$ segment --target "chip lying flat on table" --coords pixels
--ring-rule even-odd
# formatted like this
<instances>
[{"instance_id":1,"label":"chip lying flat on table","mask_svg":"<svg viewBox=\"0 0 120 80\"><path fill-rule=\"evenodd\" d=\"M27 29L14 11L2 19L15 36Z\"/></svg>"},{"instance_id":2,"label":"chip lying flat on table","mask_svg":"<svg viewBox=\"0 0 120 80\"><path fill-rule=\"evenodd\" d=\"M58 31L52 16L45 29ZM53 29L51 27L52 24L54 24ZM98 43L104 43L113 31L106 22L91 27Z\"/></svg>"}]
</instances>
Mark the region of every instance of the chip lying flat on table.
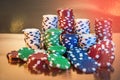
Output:
<instances>
[{"instance_id":1,"label":"chip lying flat on table","mask_svg":"<svg viewBox=\"0 0 120 80\"><path fill-rule=\"evenodd\" d=\"M21 60L22 58L23 61L27 61L27 60L29 56L29 55L34 53L34 50L30 48L24 47L18 50L18 54Z\"/></svg>"}]
</instances>

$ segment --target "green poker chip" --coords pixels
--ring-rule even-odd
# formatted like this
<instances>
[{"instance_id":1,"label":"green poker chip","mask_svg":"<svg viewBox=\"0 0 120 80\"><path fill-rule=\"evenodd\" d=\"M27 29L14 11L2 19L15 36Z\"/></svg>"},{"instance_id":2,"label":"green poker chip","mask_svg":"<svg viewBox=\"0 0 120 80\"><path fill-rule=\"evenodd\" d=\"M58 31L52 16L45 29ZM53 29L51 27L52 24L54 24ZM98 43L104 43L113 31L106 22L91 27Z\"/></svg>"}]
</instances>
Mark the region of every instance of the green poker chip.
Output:
<instances>
[{"instance_id":1,"label":"green poker chip","mask_svg":"<svg viewBox=\"0 0 120 80\"><path fill-rule=\"evenodd\" d=\"M50 54L52 53L55 54L53 53L63 55L66 51L66 47L62 46L58 45L60 46L50 46L47 50L49 54L50 52Z\"/></svg>"},{"instance_id":2,"label":"green poker chip","mask_svg":"<svg viewBox=\"0 0 120 80\"><path fill-rule=\"evenodd\" d=\"M29 56L29 55L34 53L34 50L30 48L24 47L18 50L18 54L21 60L22 58L23 61L27 61L27 60Z\"/></svg>"},{"instance_id":3,"label":"green poker chip","mask_svg":"<svg viewBox=\"0 0 120 80\"><path fill-rule=\"evenodd\" d=\"M59 37L62 32L62 30L53 28L52 29L48 29L45 33L44 38L44 43L46 47L55 46L57 45L58 47L59 43Z\"/></svg>"},{"instance_id":4,"label":"green poker chip","mask_svg":"<svg viewBox=\"0 0 120 80\"><path fill-rule=\"evenodd\" d=\"M49 64L51 67L55 67L61 69L69 69L70 67L70 62L63 56L55 54L50 54L49 53L48 58L50 64Z\"/></svg>"}]
</instances>

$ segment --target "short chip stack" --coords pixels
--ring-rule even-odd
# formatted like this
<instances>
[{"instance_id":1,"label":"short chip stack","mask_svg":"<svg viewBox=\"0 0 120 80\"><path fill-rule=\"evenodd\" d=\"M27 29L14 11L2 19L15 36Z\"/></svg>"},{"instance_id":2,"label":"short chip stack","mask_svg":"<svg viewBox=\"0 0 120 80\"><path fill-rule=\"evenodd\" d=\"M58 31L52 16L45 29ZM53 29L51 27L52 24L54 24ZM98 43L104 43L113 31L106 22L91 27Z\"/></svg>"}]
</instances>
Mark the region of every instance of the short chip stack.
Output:
<instances>
[{"instance_id":1,"label":"short chip stack","mask_svg":"<svg viewBox=\"0 0 120 80\"><path fill-rule=\"evenodd\" d=\"M49 15L43 15L42 28L42 32L44 32L49 29L53 28L57 28L58 24L58 19L57 15L47 14Z\"/></svg>"},{"instance_id":2,"label":"short chip stack","mask_svg":"<svg viewBox=\"0 0 120 80\"><path fill-rule=\"evenodd\" d=\"M102 19L96 19L95 22L95 32L97 36L97 39L100 40L107 39L112 40L112 29L111 31L112 25L112 21L110 19L106 19L100 18Z\"/></svg>"},{"instance_id":3,"label":"short chip stack","mask_svg":"<svg viewBox=\"0 0 120 80\"><path fill-rule=\"evenodd\" d=\"M82 19L79 18L75 19L75 27L74 32L77 34L89 34L90 32L90 23L89 19Z\"/></svg>"},{"instance_id":4,"label":"short chip stack","mask_svg":"<svg viewBox=\"0 0 120 80\"><path fill-rule=\"evenodd\" d=\"M46 64L49 64L47 57L47 53L46 55L45 51L42 51L42 50L38 52L30 55L28 59L27 66L28 64L28 69L33 73L40 73L44 72L48 70L48 65Z\"/></svg>"},{"instance_id":5,"label":"short chip stack","mask_svg":"<svg viewBox=\"0 0 120 80\"><path fill-rule=\"evenodd\" d=\"M45 33L44 38L44 42L46 47L48 48L50 46L54 46L59 45L59 37L62 32L60 29L48 29Z\"/></svg>"},{"instance_id":6,"label":"short chip stack","mask_svg":"<svg viewBox=\"0 0 120 80\"><path fill-rule=\"evenodd\" d=\"M104 40L98 42L98 43L91 47L88 53L88 55L94 59L98 62L100 67L110 67L112 64L115 58L114 49L115 47L113 41L112 41L108 39L104 39Z\"/></svg>"},{"instance_id":7,"label":"short chip stack","mask_svg":"<svg viewBox=\"0 0 120 80\"><path fill-rule=\"evenodd\" d=\"M18 51L14 51L16 50L9 52L7 55L8 63L15 64L19 63L20 61L20 59L18 55Z\"/></svg>"},{"instance_id":8,"label":"short chip stack","mask_svg":"<svg viewBox=\"0 0 120 80\"><path fill-rule=\"evenodd\" d=\"M78 46L78 35L74 34L62 34L61 37L61 41L62 45L66 47L67 50L71 49Z\"/></svg>"},{"instance_id":9,"label":"short chip stack","mask_svg":"<svg viewBox=\"0 0 120 80\"><path fill-rule=\"evenodd\" d=\"M67 55L69 59L74 66L76 68L82 71L83 72L88 73L92 73L96 71L98 67L98 64L95 60L88 56L87 51L83 50L82 48L74 47L74 48L66 52L69 53Z\"/></svg>"},{"instance_id":10,"label":"short chip stack","mask_svg":"<svg viewBox=\"0 0 120 80\"><path fill-rule=\"evenodd\" d=\"M58 13L59 21L59 25L60 29L62 29L64 34L67 33L73 33L74 29L74 19L73 10L71 9L60 9L56 12Z\"/></svg>"},{"instance_id":11,"label":"short chip stack","mask_svg":"<svg viewBox=\"0 0 120 80\"><path fill-rule=\"evenodd\" d=\"M39 30L40 29L32 28L27 28L29 29L24 29L23 31L25 36L24 40L26 44L29 48L35 49L39 49L40 47L40 38L41 34Z\"/></svg>"},{"instance_id":12,"label":"short chip stack","mask_svg":"<svg viewBox=\"0 0 120 80\"><path fill-rule=\"evenodd\" d=\"M97 40L96 35L92 34L80 34L79 37L79 41L78 42L80 47L86 50L87 50L92 46L95 44L96 44L96 38Z\"/></svg>"}]
</instances>

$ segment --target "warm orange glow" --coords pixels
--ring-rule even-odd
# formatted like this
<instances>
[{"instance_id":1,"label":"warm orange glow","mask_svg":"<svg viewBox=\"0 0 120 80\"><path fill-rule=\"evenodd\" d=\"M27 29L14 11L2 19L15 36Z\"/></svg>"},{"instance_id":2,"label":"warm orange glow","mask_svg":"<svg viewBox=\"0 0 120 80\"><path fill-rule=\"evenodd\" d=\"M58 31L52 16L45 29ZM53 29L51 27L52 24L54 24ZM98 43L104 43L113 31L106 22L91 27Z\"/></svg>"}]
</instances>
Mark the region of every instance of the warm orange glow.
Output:
<instances>
[{"instance_id":1,"label":"warm orange glow","mask_svg":"<svg viewBox=\"0 0 120 80\"><path fill-rule=\"evenodd\" d=\"M109 8L109 13L116 16L120 16L120 0L118 0L114 3L116 4L112 7L111 8L110 10Z\"/></svg>"}]
</instances>

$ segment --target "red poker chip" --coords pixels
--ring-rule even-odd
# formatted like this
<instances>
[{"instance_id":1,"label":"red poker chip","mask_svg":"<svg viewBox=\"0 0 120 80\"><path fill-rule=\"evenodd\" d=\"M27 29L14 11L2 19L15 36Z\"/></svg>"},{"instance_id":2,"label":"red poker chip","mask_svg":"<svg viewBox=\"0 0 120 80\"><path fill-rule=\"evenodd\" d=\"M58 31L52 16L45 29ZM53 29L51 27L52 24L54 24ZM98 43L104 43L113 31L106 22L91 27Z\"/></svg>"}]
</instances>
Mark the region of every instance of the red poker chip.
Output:
<instances>
[{"instance_id":1,"label":"red poker chip","mask_svg":"<svg viewBox=\"0 0 120 80\"><path fill-rule=\"evenodd\" d=\"M100 67L110 67L112 64L115 58L115 54L113 53L101 53L101 56L97 61Z\"/></svg>"},{"instance_id":2,"label":"red poker chip","mask_svg":"<svg viewBox=\"0 0 120 80\"><path fill-rule=\"evenodd\" d=\"M18 51L14 51L16 50L9 52L7 55L8 63L15 64L19 63L21 61L18 55Z\"/></svg>"},{"instance_id":3,"label":"red poker chip","mask_svg":"<svg viewBox=\"0 0 120 80\"><path fill-rule=\"evenodd\" d=\"M35 53L29 56L27 64L28 64L28 69L32 72L37 73L41 73L45 71L48 71L48 66L47 66L49 63L47 59L47 54L41 53L43 52L37 52L39 53Z\"/></svg>"},{"instance_id":4,"label":"red poker chip","mask_svg":"<svg viewBox=\"0 0 120 80\"><path fill-rule=\"evenodd\" d=\"M112 21L110 19L106 19L100 18L102 19L96 19L95 22L95 32L98 38L98 40L100 40L107 39L112 40L112 28L111 30L112 25Z\"/></svg>"},{"instance_id":5,"label":"red poker chip","mask_svg":"<svg viewBox=\"0 0 120 80\"><path fill-rule=\"evenodd\" d=\"M57 12L59 16L64 18L65 17L72 17L73 15L73 10L71 9L61 9L57 10Z\"/></svg>"},{"instance_id":6,"label":"red poker chip","mask_svg":"<svg viewBox=\"0 0 120 80\"><path fill-rule=\"evenodd\" d=\"M95 45L91 47L88 53L88 55L94 59L98 62L100 67L107 67L111 66L111 65L113 62L115 58L114 52L115 48L115 46L113 42L113 41L106 39L101 41L100 41Z\"/></svg>"},{"instance_id":7,"label":"red poker chip","mask_svg":"<svg viewBox=\"0 0 120 80\"><path fill-rule=\"evenodd\" d=\"M91 47L90 48L88 52L88 55L94 59L97 60L100 58L101 54L100 55L101 50L100 52L101 48L101 44L98 43L96 44Z\"/></svg>"}]
</instances>

